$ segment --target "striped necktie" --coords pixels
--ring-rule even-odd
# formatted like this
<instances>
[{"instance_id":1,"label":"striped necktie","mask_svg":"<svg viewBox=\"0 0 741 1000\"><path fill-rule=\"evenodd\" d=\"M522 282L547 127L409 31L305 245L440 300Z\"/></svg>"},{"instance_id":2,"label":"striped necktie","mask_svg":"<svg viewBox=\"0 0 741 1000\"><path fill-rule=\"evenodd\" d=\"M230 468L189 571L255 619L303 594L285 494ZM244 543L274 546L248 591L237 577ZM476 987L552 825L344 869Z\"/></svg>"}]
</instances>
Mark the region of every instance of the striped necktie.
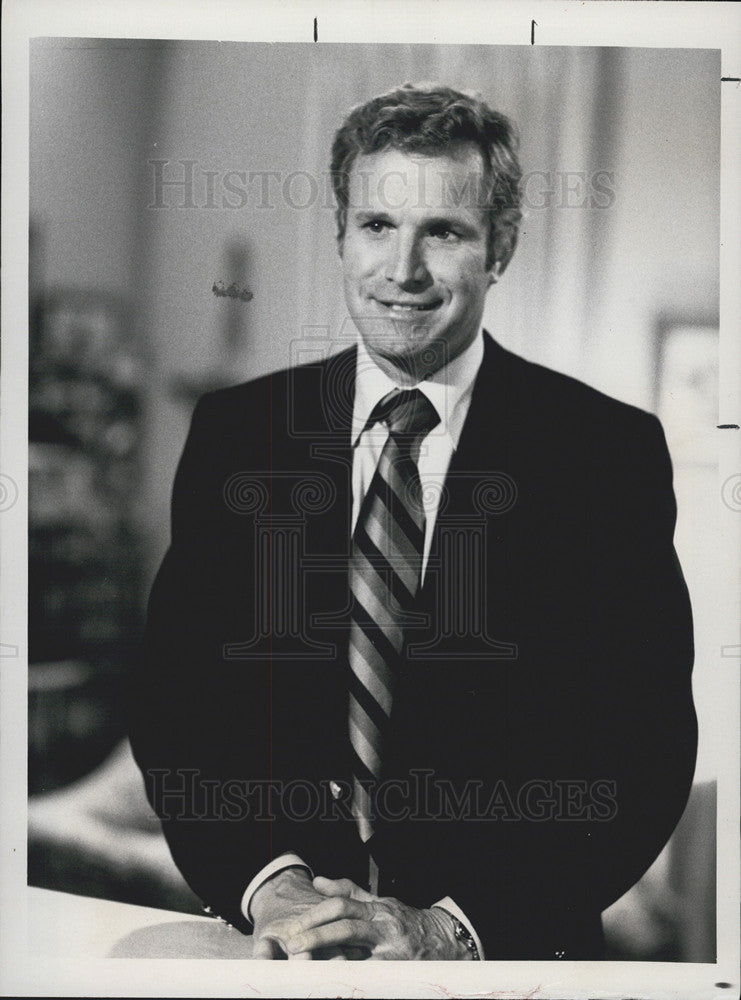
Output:
<instances>
[{"instance_id":1,"label":"striped necktie","mask_svg":"<svg viewBox=\"0 0 741 1000\"><path fill-rule=\"evenodd\" d=\"M404 641L404 621L415 605L420 583L425 531L425 521L417 463L422 440L439 422L439 416L425 395L418 390L396 390L384 397L371 414L367 427L382 420L390 429L373 478L360 509L354 534L350 570L352 613L349 647L350 680L349 703L349 728L353 774L352 811L364 843L373 835L372 792L380 777L396 679L401 664ZM377 871L371 858L371 889L377 892Z\"/></svg>"}]
</instances>

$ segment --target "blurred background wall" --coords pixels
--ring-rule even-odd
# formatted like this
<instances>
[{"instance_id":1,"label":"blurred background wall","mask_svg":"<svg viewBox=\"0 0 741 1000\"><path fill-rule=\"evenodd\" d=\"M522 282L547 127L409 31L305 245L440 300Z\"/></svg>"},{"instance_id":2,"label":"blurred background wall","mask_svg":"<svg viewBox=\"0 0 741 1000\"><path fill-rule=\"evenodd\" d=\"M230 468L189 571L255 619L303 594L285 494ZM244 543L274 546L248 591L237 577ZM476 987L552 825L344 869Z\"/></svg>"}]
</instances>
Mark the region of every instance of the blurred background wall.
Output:
<instances>
[{"instance_id":1,"label":"blurred background wall","mask_svg":"<svg viewBox=\"0 0 741 1000\"><path fill-rule=\"evenodd\" d=\"M31 604L30 783L32 794L29 877L38 883L164 905L196 907L166 856L131 769L119 709L120 681L135 646L150 583L167 544L170 488L196 396L209 387L236 382L345 346L347 335L328 174L331 138L348 107L403 81L435 80L476 92L513 118L520 128L526 215L515 259L488 299L485 325L506 347L661 415L674 459L679 515L677 546L691 592L696 624L695 696L701 725L696 789L678 834L643 882L607 916L614 956L712 961L714 953L714 782L719 749L712 723L719 632L714 599L717 387L720 59L716 51L400 45L302 45L37 38L31 48ZM108 858L113 831L129 845L123 865ZM232 284L250 294L235 299L213 293ZM69 844L70 815L87 817Z\"/></svg>"}]
</instances>

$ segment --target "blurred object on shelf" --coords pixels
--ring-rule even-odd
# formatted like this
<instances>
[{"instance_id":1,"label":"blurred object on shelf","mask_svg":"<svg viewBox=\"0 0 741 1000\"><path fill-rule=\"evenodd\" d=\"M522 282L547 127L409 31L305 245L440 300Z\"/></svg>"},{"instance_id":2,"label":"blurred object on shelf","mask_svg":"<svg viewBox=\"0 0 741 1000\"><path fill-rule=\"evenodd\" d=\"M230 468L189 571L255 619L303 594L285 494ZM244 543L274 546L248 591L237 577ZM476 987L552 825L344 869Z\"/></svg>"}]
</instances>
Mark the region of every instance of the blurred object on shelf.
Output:
<instances>
[{"instance_id":1,"label":"blurred object on shelf","mask_svg":"<svg viewBox=\"0 0 741 1000\"><path fill-rule=\"evenodd\" d=\"M28 761L28 786L31 795L60 787L96 767L110 750L112 732L120 732L123 725L121 717L121 678L119 674L97 669L82 661L68 660L54 662L30 664L29 670Z\"/></svg>"},{"instance_id":2,"label":"blurred object on shelf","mask_svg":"<svg viewBox=\"0 0 741 1000\"><path fill-rule=\"evenodd\" d=\"M97 462L89 453L66 445L33 442L29 444L29 647L30 662L63 660L74 657L115 667L138 633L139 545L136 527L127 516L124 492L115 488L115 475L123 471Z\"/></svg>"},{"instance_id":3,"label":"blurred object on shelf","mask_svg":"<svg viewBox=\"0 0 741 1000\"><path fill-rule=\"evenodd\" d=\"M141 631L141 530L140 503L143 366L122 300L96 289L72 288L43 289L43 281L35 273L32 287L29 373L29 596L30 726L29 761L31 790L50 789L75 779L97 764L125 730L120 707L122 680ZM38 231L32 227L33 260L39 267Z\"/></svg>"},{"instance_id":4,"label":"blurred object on shelf","mask_svg":"<svg viewBox=\"0 0 741 1000\"><path fill-rule=\"evenodd\" d=\"M115 389L132 390L138 395L138 382L140 371L139 354L135 340L127 324L126 308L118 297L95 289L66 287L44 292L40 320L31 333L31 368L36 376L47 376L55 373L82 381L88 376Z\"/></svg>"}]
</instances>

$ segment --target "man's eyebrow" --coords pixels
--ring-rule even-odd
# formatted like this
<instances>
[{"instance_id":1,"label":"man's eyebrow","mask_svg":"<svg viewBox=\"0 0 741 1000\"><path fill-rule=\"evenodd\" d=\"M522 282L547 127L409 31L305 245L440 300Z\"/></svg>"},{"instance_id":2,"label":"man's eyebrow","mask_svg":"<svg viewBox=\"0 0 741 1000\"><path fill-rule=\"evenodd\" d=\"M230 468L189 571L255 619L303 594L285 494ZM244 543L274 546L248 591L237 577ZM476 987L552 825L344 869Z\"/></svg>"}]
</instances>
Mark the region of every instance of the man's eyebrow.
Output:
<instances>
[{"instance_id":1,"label":"man's eyebrow","mask_svg":"<svg viewBox=\"0 0 741 1000\"><path fill-rule=\"evenodd\" d=\"M352 218L356 221L362 223L369 221L392 221L390 215L386 212L382 210L366 210L361 209L351 211Z\"/></svg>"},{"instance_id":2,"label":"man's eyebrow","mask_svg":"<svg viewBox=\"0 0 741 1000\"><path fill-rule=\"evenodd\" d=\"M461 215L456 214L454 210L449 214L443 214L425 219L425 224L429 227L448 226L452 228L471 228L470 222Z\"/></svg>"}]
</instances>

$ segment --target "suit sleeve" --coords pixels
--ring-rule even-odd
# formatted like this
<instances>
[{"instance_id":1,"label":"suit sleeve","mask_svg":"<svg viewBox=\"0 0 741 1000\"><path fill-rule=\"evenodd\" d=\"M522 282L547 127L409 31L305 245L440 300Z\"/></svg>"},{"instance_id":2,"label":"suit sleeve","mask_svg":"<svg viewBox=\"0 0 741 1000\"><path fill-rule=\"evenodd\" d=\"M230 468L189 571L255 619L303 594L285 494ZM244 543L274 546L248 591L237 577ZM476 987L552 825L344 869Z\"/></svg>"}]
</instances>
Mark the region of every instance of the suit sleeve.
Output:
<instances>
[{"instance_id":1,"label":"suit sleeve","mask_svg":"<svg viewBox=\"0 0 741 1000\"><path fill-rule=\"evenodd\" d=\"M215 398L206 396L198 404L172 490L172 541L153 585L141 657L130 686L130 736L134 754L143 774L148 799L159 817L174 860L193 889L211 910L246 932L250 929L239 907L244 892L254 875L270 860L290 850L311 858L310 847L302 843L302 825L286 823L271 792L271 675L269 661L231 662L224 656L224 644L249 633L254 615L254 551L234 546L235 533L225 530L224 486L229 474L223 458L229 430Z\"/></svg>"},{"instance_id":2,"label":"suit sleeve","mask_svg":"<svg viewBox=\"0 0 741 1000\"><path fill-rule=\"evenodd\" d=\"M540 822L488 823L461 823L454 839L444 830L429 873L437 891L452 896L480 933L487 957L531 959L584 958L584 914L598 915L639 880L669 838L684 809L694 773L697 732L691 689L693 653L692 622L687 590L673 546L675 515L671 464L659 421L641 415L640 427L623 439L611 441L609 459L591 475L592 491L582 526L586 539L581 570L581 589L572 595L579 604L583 627L572 639L571 671L534 694L531 731L521 733L525 759L538 762L519 775L523 782L548 778L550 790L560 779L585 778L591 789L601 789L601 807L581 815L561 803ZM549 711L559 716L557 737L527 758L528 744L537 746L541 733L539 722ZM558 762L549 772L549 757Z\"/></svg>"}]
</instances>

